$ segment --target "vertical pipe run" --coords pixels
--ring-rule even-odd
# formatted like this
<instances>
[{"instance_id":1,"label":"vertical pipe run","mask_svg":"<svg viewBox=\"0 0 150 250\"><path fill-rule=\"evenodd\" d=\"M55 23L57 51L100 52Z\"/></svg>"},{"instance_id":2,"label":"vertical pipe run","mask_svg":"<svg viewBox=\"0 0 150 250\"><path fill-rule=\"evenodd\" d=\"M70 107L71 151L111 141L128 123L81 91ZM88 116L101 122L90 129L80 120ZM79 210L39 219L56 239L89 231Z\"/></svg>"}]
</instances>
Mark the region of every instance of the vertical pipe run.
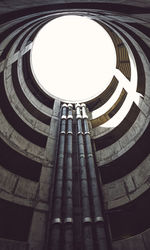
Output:
<instances>
[{"instance_id":1,"label":"vertical pipe run","mask_svg":"<svg viewBox=\"0 0 150 250\"><path fill-rule=\"evenodd\" d=\"M72 127L73 123L73 109L72 111L73 105L68 103L67 127L66 144L66 156L65 173L64 192L64 250L72 250L73 248L73 210L72 183L72 143L73 131Z\"/></svg>"},{"instance_id":2,"label":"vertical pipe run","mask_svg":"<svg viewBox=\"0 0 150 250\"><path fill-rule=\"evenodd\" d=\"M51 228L50 245L50 250L58 250L60 249L61 233L62 225L61 227L62 221L62 202L63 186L64 166L65 152L65 148L66 128L66 123L67 105L65 104L62 105L61 116L60 132L59 137L59 144L57 161L56 170L56 177L54 192L53 208L52 215L52 224Z\"/></svg>"},{"instance_id":3,"label":"vertical pipe run","mask_svg":"<svg viewBox=\"0 0 150 250\"><path fill-rule=\"evenodd\" d=\"M57 160L53 199L52 219L51 223L50 242L49 250L74 250L73 237L73 198L72 196L73 168L73 108L72 104L62 104L59 139ZM90 134L88 124L88 117L86 113L86 108L85 104L76 104L77 137L78 147L78 156L80 167L80 184L79 188L81 192L82 220L82 225L83 239L80 241L83 242L82 250L107 250L106 234L105 233L104 222L102 214L102 208L99 189L97 179L92 147Z\"/></svg>"},{"instance_id":4,"label":"vertical pipe run","mask_svg":"<svg viewBox=\"0 0 150 250\"><path fill-rule=\"evenodd\" d=\"M94 227L96 234L96 241L97 245L96 249L99 250L107 250L107 246L106 235L104 226L104 222L102 212L102 207L101 203L99 190L96 175L95 166L92 148L91 141L91 139L88 124L88 117L86 113L86 106L85 104L81 104L82 108L83 121L84 131L85 141L86 153L89 178L91 193L91 197L93 217L95 225Z\"/></svg>"},{"instance_id":5,"label":"vertical pipe run","mask_svg":"<svg viewBox=\"0 0 150 250\"><path fill-rule=\"evenodd\" d=\"M80 166L80 178L81 194L82 214L82 220L83 224L82 229L83 227L83 233L84 249L87 250L93 250L94 248L93 240L92 225L91 213L90 208L90 204L88 187L88 183L86 166L85 153L83 136L81 115L80 104L76 104L76 113L78 137L79 158Z\"/></svg>"}]
</instances>

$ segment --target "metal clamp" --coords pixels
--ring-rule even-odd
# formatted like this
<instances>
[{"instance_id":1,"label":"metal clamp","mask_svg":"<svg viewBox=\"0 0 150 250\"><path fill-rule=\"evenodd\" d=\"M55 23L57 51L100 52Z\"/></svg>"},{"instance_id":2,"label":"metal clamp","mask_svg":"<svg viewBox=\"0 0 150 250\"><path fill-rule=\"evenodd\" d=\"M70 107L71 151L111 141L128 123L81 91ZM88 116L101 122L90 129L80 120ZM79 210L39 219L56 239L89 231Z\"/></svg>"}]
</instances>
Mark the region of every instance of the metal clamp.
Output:
<instances>
[{"instance_id":1,"label":"metal clamp","mask_svg":"<svg viewBox=\"0 0 150 250\"><path fill-rule=\"evenodd\" d=\"M60 131L60 134L66 134L66 132L64 131Z\"/></svg>"},{"instance_id":2,"label":"metal clamp","mask_svg":"<svg viewBox=\"0 0 150 250\"><path fill-rule=\"evenodd\" d=\"M83 119L88 119L88 117L85 113L83 116Z\"/></svg>"},{"instance_id":3,"label":"metal clamp","mask_svg":"<svg viewBox=\"0 0 150 250\"><path fill-rule=\"evenodd\" d=\"M67 119L73 119L73 115L69 115L68 114Z\"/></svg>"},{"instance_id":4,"label":"metal clamp","mask_svg":"<svg viewBox=\"0 0 150 250\"><path fill-rule=\"evenodd\" d=\"M79 154L79 158L85 158L85 154L81 154L83 153Z\"/></svg>"},{"instance_id":5,"label":"metal clamp","mask_svg":"<svg viewBox=\"0 0 150 250\"><path fill-rule=\"evenodd\" d=\"M93 155L92 153L91 153L89 153L87 157L89 158L94 156Z\"/></svg>"},{"instance_id":6,"label":"metal clamp","mask_svg":"<svg viewBox=\"0 0 150 250\"><path fill-rule=\"evenodd\" d=\"M58 154L58 158L64 158L64 154Z\"/></svg>"},{"instance_id":7,"label":"metal clamp","mask_svg":"<svg viewBox=\"0 0 150 250\"><path fill-rule=\"evenodd\" d=\"M54 218L52 222L52 224L62 223L62 222L61 218Z\"/></svg>"},{"instance_id":8,"label":"metal clamp","mask_svg":"<svg viewBox=\"0 0 150 250\"><path fill-rule=\"evenodd\" d=\"M73 223L73 218L69 217L64 219L64 223Z\"/></svg>"},{"instance_id":9,"label":"metal clamp","mask_svg":"<svg viewBox=\"0 0 150 250\"><path fill-rule=\"evenodd\" d=\"M88 132L85 132L84 135L88 135L86 134L90 135L90 134L89 130Z\"/></svg>"},{"instance_id":10,"label":"metal clamp","mask_svg":"<svg viewBox=\"0 0 150 250\"><path fill-rule=\"evenodd\" d=\"M69 108L73 108L73 106L70 102L68 105Z\"/></svg>"},{"instance_id":11,"label":"metal clamp","mask_svg":"<svg viewBox=\"0 0 150 250\"><path fill-rule=\"evenodd\" d=\"M69 134L73 135L73 132L72 131L68 131L67 134L68 135Z\"/></svg>"},{"instance_id":12,"label":"metal clamp","mask_svg":"<svg viewBox=\"0 0 150 250\"><path fill-rule=\"evenodd\" d=\"M84 218L83 219L83 223L91 223L92 222L92 218L90 217L86 217Z\"/></svg>"},{"instance_id":13,"label":"metal clamp","mask_svg":"<svg viewBox=\"0 0 150 250\"><path fill-rule=\"evenodd\" d=\"M67 107L67 104L65 102L63 105L62 103L62 108L65 107Z\"/></svg>"},{"instance_id":14,"label":"metal clamp","mask_svg":"<svg viewBox=\"0 0 150 250\"><path fill-rule=\"evenodd\" d=\"M76 117L76 119L82 119L82 118L81 114L77 114Z\"/></svg>"},{"instance_id":15,"label":"metal clamp","mask_svg":"<svg viewBox=\"0 0 150 250\"><path fill-rule=\"evenodd\" d=\"M100 222L104 222L104 221L103 217L99 216L95 218L94 221L95 223Z\"/></svg>"},{"instance_id":16,"label":"metal clamp","mask_svg":"<svg viewBox=\"0 0 150 250\"><path fill-rule=\"evenodd\" d=\"M62 115L61 118L61 119L65 119L66 120L67 119L66 115Z\"/></svg>"},{"instance_id":17,"label":"metal clamp","mask_svg":"<svg viewBox=\"0 0 150 250\"><path fill-rule=\"evenodd\" d=\"M83 132L81 131L80 130L77 134L77 135L81 135L79 134L83 135Z\"/></svg>"},{"instance_id":18,"label":"metal clamp","mask_svg":"<svg viewBox=\"0 0 150 250\"><path fill-rule=\"evenodd\" d=\"M82 104L77 103L76 105L75 103L75 108L78 108L79 107L80 109L81 105Z\"/></svg>"}]
</instances>

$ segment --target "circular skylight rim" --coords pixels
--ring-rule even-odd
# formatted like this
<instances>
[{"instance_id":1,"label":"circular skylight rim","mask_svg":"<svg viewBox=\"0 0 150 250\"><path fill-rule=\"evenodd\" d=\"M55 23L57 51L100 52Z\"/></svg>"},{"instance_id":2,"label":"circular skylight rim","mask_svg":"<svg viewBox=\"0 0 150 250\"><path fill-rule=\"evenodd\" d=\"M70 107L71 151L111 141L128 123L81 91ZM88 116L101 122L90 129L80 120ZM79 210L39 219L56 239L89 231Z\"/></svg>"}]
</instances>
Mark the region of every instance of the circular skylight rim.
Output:
<instances>
[{"instance_id":1,"label":"circular skylight rim","mask_svg":"<svg viewBox=\"0 0 150 250\"><path fill-rule=\"evenodd\" d=\"M90 101L94 99L100 95L100 94L104 92L107 87L108 87L111 82L113 78L116 67L117 60L116 56L116 52L114 44L111 38L106 30L96 21L92 19L91 19L87 16L82 16L74 14L75 15L64 15L60 17L57 17L52 20L45 25L43 27L37 34L33 42L33 46L30 55L30 63L32 72L35 79L39 87L49 96L55 99L57 99L63 102L69 103L86 102ZM67 97L68 98L64 98L60 96L53 93L53 92L46 89L38 78L35 72L33 65L33 60L32 56L33 54L33 50L34 44L39 33L46 25L59 18L70 17L70 16L73 17L85 18L93 22L106 32L109 37L109 38L111 41L114 51L114 59L113 57L114 62L113 69L112 68L112 73L107 80L107 83L104 89L103 87L103 90L99 89L93 94L84 98L77 98L73 100L74 99ZM86 87L88 86L87 84ZM79 90L80 92L80 89Z\"/></svg>"}]
</instances>

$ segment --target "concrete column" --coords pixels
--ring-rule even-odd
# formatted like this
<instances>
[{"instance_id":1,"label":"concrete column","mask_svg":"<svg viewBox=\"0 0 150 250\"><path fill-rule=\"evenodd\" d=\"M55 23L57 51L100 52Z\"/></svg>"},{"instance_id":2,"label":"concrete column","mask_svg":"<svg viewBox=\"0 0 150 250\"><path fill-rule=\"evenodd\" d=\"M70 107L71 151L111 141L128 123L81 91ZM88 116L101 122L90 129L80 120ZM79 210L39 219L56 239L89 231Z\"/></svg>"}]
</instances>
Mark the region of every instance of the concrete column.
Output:
<instances>
[{"instance_id":1,"label":"concrete column","mask_svg":"<svg viewBox=\"0 0 150 250\"><path fill-rule=\"evenodd\" d=\"M29 250L43 250L45 246L46 242L46 235L48 216L48 204L51 186L52 182L52 178L54 166L55 159L56 143L57 134L58 126L58 116L60 108L60 102L56 100L54 103L53 112L49 129L49 133L47 141L47 143L45 151L45 160L42 166L39 184L39 186L36 199L37 199L35 206L35 211L34 209L28 240L29 246ZM47 211L42 210L37 208L41 206L43 207L47 207Z\"/></svg>"},{"instance_id":2,"label":"concrete column","mask_svg":"<svg viewBox=\"0 0 150 250\"><path fill-rule=\"evenodd\" d=\"M42 250L44 249L45 241L46 226L47 220L46 222L47 216L47 214L46 213L41 211L35 210L33 214L31 228L30 226L29 240L28 238L29 246L29 250Z\"/></svg>"}]
</instances>

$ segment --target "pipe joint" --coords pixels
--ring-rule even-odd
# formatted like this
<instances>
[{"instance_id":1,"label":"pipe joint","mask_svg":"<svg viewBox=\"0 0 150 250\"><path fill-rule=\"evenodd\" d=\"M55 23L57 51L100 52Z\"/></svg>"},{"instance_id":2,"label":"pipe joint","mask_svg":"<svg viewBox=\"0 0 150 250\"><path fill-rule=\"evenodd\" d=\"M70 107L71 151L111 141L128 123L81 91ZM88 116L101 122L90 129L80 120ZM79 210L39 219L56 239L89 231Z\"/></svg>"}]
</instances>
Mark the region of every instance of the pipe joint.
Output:
<instances>
[{"instance_id":1,"label":"pipe joint","mask_svg":"<svg viewBox=\"0 0 150 250\"><path fill-rule=\"evenodd\" d=\"M62 103L62 108L65 107L69 106L65 103L63 105Z\"/></svg>"},{"instance_id":2,"label":"pipe joint","mask_svg":"<svg viewBox=\"0 0 150 250\"><path fill-rule=\"evenodd\" d=\"M62 134L66 134L66 132L64 131L60 131L60 136Z\"/></svg>"},{"instance_id":3,"label":"pipe joint","mask_svg":"<svg viewBox=\"0 0 150 250\"><path fill-rule=\"evenodd\" d=\"M83 103L79 105L81 105L81 107L85 107L86 109L86 105L87 104Z\"/></svg>"},{"instance_id":4,"label":"pipe joint","mask_svg":"<svg viewBox=\"0 0 150 250\"><path fill-rule=\"evenodd\" d=\"M90 135L90 132L88 131L83 134L85 135Z\"/></svg>"},{"instance_id":5,"label":"pipe joint","mask_svg":"<svg viewBox=\"0 0 150 250\"><path fill-rule=\"evenodd\" d=\"M58 154L58 158L64 158L64 154L60 153Z\"/></svg>"},{"instance_id":6,"label":"pipe joint","mask_svg":"<svg viewBox=\"0 0 150 250\"><path fill-rule=\"evenodd\" d=\"M67 118L68 119L72 119L73 121L73 115L69 114Z\"/></svg>"},{"instance_id":7,"label":"pipe joint","mask_svg":"<svg viewBox=\"0 0 150 250\"><path fill-rule=\"evenodd\" d=\"M68 131L67 134L68 135L69 134L73 135L73 132L72 131Z\"/></svg>"},{"instance_id":8,"label":"pipe joint","mask_svg":"<svg viewBox=\"0 0 150 250\"><path fill-rule=\"evenodd\" d=\"M92 218L90 217L87 217L83 218L83 223L92 223Z\"/></svg>"},{"instance_id":9,"label":"pipe joint","mask_svg":"<svg viewBox=\"0 0 150 250\"><path fill-rule=\"evenodd\" d=\"M69 106L67 107L72 109L73 107L74 106L70 103L67 105Z\"/></svg>"},{"instance_id":10,"label":"pipe joint","mask_svg":"<svg viewBox=\"0 0 150 250\"><path fill-rule=\"evenodd\" d=\"M77 103L76 105L75 103L75 105L76 110L79 106L80 109L81 105L82 104Z\"/></svg>"},{"instance_id":11,"label":"pipe joint","mask_svg":"<svg viewBox=\"0 0 150 250\"><path fill-rule=\"evenodd\" d=\"M102 222L104 222L104 220L102 216L97 216L94 220L95 223Z\"/></svg>"},{"instance_id":12,"label":"pipe joint","mask_svg":"<svg viewBox=\"0 0 150 250\"><path fill-rule=\"evenodd\" d=\"M79 156L79 158L85 158L85 154L82 154L82 152Z\"/></svg>"},{"instance_id":13,"label":"pipe joint","mask_svg":"<svg viewBox=\"0 0 150 250\"><path fill-rule=\"evenodd\" d=\"M80 131L76 134L79 135L83 135L83 133L84 132Z\"/></svg>"},{"instance_id":14,"label":"pipe joint","mask_svg":"<svg viewBox=\"0 0 150 250\"><path fill-rule=\"evenodd\" d=\"M81 114L77 114L76 117L76 119L82 119L82 118Z\"/></svg>"},{"instance_id":15,"label":"pipe joint","mask_svg":"<svg viewBox=\"0 0 150 250\"><path fill-rule=\"evenodd\" d=\"M55 218L52 220L52 224L61 224L62 222L61 218Z\"/></svg>"},{"instance_id":16,"label":"pipe joint","mask_svg":"<svg viewBox=\"0 0 150 250\"><path fill-rule=\"evenodd\" d=\"M90 153L88 154L88 158L92 158L91 157L93 158L93 154L91 153Z\"/></svg>"},{"instance_id":17,"label":"pipe joint","mask_svg":"<svg viewBox=\"0 0 150 250\"><path fill-rule=\"evenodd\" d=\"M88 119L88 116L85 114L83 114L82 118L84 119Z\"/></svg>"},{"instance_id":18,"label":"pipe joint","mask_svg":"<svg viewBox=\"0 0 150 250\"><path fill-rule=\"evenodd\" d=\"M66 115L62 115L61 117L62 121L64 118L66 120L67 119Z\"/></svg>"},{"instance_id":19,"label":"pipe joint","mask_svg":"<svg viewBox=\"0 0 150 250\"><path fill-rule=\"evenodd\" d=\"M73 223L73 218L69 217L68 217L64 219L64 223L66 224L67 223Z\"/></svg>"}]
</instances>

